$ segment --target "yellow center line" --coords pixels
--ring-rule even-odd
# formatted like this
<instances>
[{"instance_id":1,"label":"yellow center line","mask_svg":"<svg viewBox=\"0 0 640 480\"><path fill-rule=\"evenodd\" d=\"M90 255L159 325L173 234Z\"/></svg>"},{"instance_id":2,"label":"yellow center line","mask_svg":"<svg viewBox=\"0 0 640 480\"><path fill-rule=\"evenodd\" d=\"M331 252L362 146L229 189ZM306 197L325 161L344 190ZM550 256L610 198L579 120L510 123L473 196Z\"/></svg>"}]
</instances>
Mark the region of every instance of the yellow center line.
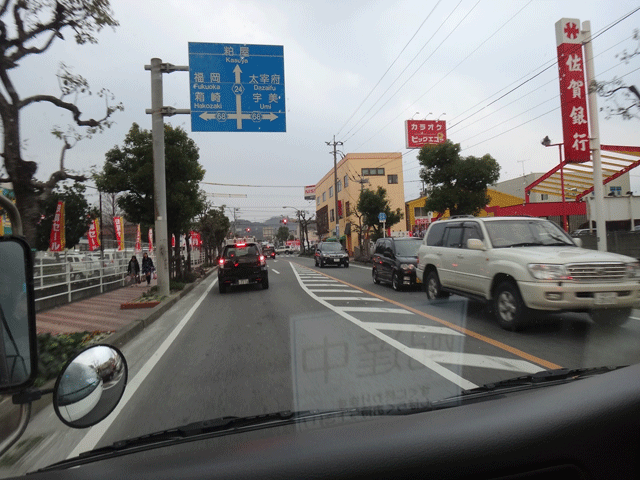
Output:
<instances>
[{"instance_id":1,"label":"yellow center line","mask_svg":"<svg viewBox=\"0 0 640 480\"><path fill-rule=\"evenodd\" d=\"M324 276L367 294L405 309L426 318L439 323L459 332L489 344L531 362L539 365L547 369L557 369L562 368L561 366L527 353L521 350L494 339L470 330L403 304L347 282L331 276L325 273L295 262L292 262L302 267L307 268Z\"/></svg>"}]
</instances>

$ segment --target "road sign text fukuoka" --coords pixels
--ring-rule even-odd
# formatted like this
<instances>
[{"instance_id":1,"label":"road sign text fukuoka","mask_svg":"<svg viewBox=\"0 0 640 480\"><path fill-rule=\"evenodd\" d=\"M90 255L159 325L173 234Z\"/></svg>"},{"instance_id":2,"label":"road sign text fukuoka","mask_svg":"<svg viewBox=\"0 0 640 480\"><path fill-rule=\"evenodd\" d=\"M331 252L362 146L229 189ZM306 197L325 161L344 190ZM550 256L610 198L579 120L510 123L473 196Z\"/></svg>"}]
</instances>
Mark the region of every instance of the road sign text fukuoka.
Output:
<instances>
[{"instance_id":1,"label":"road sign text fukuoka","mask_svg":"<svg viewBox=\"0 0 640 480\"><path fill-rule=\"evenodd\" d=\"M434 145L446 142L446 122L435 120L407 120L405 123L406 148L410 149L415 148L420 148L426 145Z\"/></svg>"},{"instance_id":2,"label":"road sign text fukuoka","mask_svg":"<svg viewBox=\"0 0 640 480\"><path fill-rule=\"evenodd\" d=\"M189 42L190 100L192 131L286 132L284 69L283 46L234 44L194 43Z\"/></svg>"}]
</instances>

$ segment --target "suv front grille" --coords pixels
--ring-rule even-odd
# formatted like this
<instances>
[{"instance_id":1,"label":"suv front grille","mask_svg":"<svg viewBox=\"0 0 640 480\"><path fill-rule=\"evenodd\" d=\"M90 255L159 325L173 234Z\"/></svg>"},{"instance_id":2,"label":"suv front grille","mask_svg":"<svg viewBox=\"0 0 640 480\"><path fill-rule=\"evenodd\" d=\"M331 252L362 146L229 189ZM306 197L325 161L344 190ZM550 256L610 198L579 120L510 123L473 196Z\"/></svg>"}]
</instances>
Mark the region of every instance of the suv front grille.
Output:
<instances>
[{"instance_id":1,"label":"suv front grille","mask_svg":"<svg viewBox=\"0 0 640 480\"><path fill-rule=\"evenodd\" d=\"M567 265L567 270L570 276L576 281L594 282L595 281L611 281L624 279L626 275L626 266L621 263L606 263L593 263L571 264Z\"/></svg>"}]
</instances>

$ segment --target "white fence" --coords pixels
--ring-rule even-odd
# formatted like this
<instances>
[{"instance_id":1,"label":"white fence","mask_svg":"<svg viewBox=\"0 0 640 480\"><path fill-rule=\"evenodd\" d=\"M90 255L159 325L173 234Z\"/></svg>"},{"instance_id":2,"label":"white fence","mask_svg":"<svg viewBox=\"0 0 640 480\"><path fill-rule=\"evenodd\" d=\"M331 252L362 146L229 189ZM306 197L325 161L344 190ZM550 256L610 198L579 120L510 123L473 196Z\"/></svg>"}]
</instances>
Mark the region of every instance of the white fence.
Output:
<instances>
[{"instance_id":1,"label":"white fence","mask_svg":"<svg viewBox=\"0 0 640 480\"><path fill-rule=\"evenodd\" d=\"M89 252L69 251L57 253L47 252L36 252L34 260L34 291L36 299L36 311L40 311L125 286L128 264L132 256L136 255L141 267L142 261L142 254L129 250L120 251L106 250L102 252ZM197 266L204 262L204 253L194 248L191 253L191 266ZM153 252L150 256L155 263Z\"/></svg>"}]
</instances>

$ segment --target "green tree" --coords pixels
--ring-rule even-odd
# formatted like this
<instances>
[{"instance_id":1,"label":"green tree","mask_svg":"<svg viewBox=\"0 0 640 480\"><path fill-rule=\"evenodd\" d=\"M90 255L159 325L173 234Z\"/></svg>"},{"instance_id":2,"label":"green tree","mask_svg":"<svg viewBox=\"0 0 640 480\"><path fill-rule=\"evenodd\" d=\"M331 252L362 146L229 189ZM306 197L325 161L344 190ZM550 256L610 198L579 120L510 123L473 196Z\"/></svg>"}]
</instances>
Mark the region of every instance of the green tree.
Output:
<instances>
[{"instance_id":1,"label":"green tree","mask_svg":"<svg viewBox=\"0 0 640 480\"><path fill-rule=\"evenodd\" d=\"M154 225L154 198L152 135L150 131L141 129L135 122L127 134L122 147L117 146L107 152L103 170L95 176L96 184L101 191L112 193L123 192L118 197L117 204L123 210L128 221L145 225ZM166 177L169 183L167 190L167 211L168 239L173 233L177 240L182 233L189 232L196 216L204 210L205 202L204 192L199 188L199 183L204 177L205 171L200 164L198 148L194 142L181 127L173 127L169 124L165 124ZM176 241L174 256L175 260L174 276L179 277L181 273L179 242Z\"/></svg>"},{"instance_id":2,"label":"green tree","mask_svg":"<svg viewBox=\"0 0 640 480\"><path fill-rule=\"evenodd\" d=\"M111 125L110 117L114 112L124 109L121 104L113 104L113 97L108 90L102 89L98 93L106 102L102 118L85 118L77 102L92 95L87 79L72 73L71 68L61 63L57 76L61 92L54 94L39 93L21 98L19 91L21 87L31 91L38 82L29 82L27 86L14 83L12 75L26 57L43 54L60 39L64 40L63 32L69 32L77 44L97 43L96 34L106 27L115 28L118 24L112 15L109 0L61 0L53 1L31 0L7 0L0 3L0 81L3 87L0 93L0 119L2 123L3 149L2 153L5 175L0 175L0 182L12 182L17 207L21 215L25 237L30 244L36 245L37 227L43 208L59 182L68 179L83 181L87 179L84 175L72 175L65 169L64 162L65 153L79 141L100 132ZM37 103L46 104L68 112L71 125L67 127L52 126L52 133L63 142L59 160L59 169L50 175L47 180L39 180L35 177L38 166L35 162L25 160L22 156L25 150L20 127L29 121L20 118L23 109Z\"/></svg>"},{"instance_id":3,"label":"green tree","mask_svg":"<svg viewBox=\"0 0 640 480\"><path fill-rule=\"evenodd\" d=\"M222 207L209 209L201 218L198 224L198 229L201 235L205 252L206 263L212 263L214 252L216 249L220 252L224 241L230 229L230 222L228 218L224 213L224 206L220 206Z\"/></svg>"},{"instance_id":4,"label":"green tree","mask_svg":"<svg viewBox=\"0 0 640 480\"><path fill-rule=\"evenodd\" d=\"M36 249L43 251L48 250L51 230L58 201L65 202L64 218L65 224L65 232L66 248L73 248L86 233L88 229L88 225L90 220L97 217L95 209L90 208L84 194L87 188L80 183L76 182L72 185L68 185L58 186L52 193L43 206L44 217L37 226Z\"/></svg>"},{"instance_id":5,"label":"green tree","mask_svg":"<svg viewBox=\"0 0 640 480\"><path fill-rule=\"evenodd\" d=\"M496 160L487 154L480 158L472 156L460 157L460 145L448 141L435 146L425 146L420 151L418 157L422 167L420 174L429 192L425 205L426 210L444 213L449 210L451 216L456 215L475 215L490 202L490 198L487 194L487 187L494 184L499 178L500 167Z\"/></svg>"},{"instance_id":6,"label":"green tree","mask_svg":"<svg viewBox=\"0 0 640 480\"><path fill-rule=\"evenodd\" d=\"M379 213L386 213L386 218L385 227L389 228L401 221L404 216L400 208L392 211L387 198L387 191L379 185L376 190L365 189L361 191L356 208L361 215L363 223L374 230L372 237L374 241L383 236L383 225L378 220Z\"/></svg>"},{"instance_id":7,"label":"green tree","mask_svg":"<svg viewBox=\"0 0 640 480\"><path fill-rule=\"evenodd\" d=\"M276 234L276 238L282 243L285 243L286 241L289 237L289 228L285 226L280 226Z\"/></svg>"},{"instance_id":8,"label":"green tree","mask_svg":"<svg viewBox=\"0 0 640 480\"><path fill-rule=\"evenodd\" d=\"M594 81L591 88L595 90L599 96L605 99L606 105L600 108L600 111L604 111L607 119L613 116L620 116L625 120L635 119L640 120L640 91L637 86L629 84L623 80L623 77L615 77L611 80L598 82ZM622 52L615 56L627 65L634 57L640 57L640 29L635 29L633 35L633 39L636 43L635 48L630 51L625 48Z\"/></svg>"}]
</instances>

